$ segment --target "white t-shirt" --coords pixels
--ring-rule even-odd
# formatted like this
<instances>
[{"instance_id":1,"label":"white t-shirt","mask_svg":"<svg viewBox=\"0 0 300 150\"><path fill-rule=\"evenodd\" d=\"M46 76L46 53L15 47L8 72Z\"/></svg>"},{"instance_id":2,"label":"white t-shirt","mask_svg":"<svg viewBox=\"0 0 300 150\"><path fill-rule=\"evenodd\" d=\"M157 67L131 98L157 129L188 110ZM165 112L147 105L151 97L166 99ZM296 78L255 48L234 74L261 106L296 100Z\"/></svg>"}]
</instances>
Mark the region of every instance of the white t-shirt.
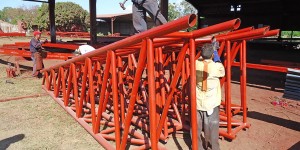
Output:
<instances>
[{"instance_id":1,"label":"white t-shirt","mask_svg":"<svg viewBox=\"0 0 300 150\"><path fill-rule=\"evenodd\" d=\"M92 51L96 49L89 45L81 45L81 47L80 45L78 49L80 52L82 56L84 54Z\"/></svg>"}]
</instances>

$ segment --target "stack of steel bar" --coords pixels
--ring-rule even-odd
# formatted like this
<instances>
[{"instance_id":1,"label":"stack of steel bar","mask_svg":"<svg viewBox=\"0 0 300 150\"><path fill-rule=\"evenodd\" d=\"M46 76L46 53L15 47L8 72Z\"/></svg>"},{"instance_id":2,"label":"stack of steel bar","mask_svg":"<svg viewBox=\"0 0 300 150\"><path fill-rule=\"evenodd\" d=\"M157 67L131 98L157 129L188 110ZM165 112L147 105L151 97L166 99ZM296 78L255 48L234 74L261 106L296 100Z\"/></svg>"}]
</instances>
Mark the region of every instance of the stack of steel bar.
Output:
<instances>
[{"instance_id":1,"label":"stack of steel bar","mask_svg":"<svg viewBox=\"0 0 300 150\"><path fill-rule=\"evenodd\" d=\"M286 77L285 87L284 94L283 96L287 98L295 99L296 100L300 100L300 70L292 69L288 69L288 71Z\"/></svg>"},{"instance_id":2,"label":"stack of steel bar","mask_svg":"<svg viewBox=\"0 0 300 150\"><path fill-rule=\"evenodd\" d=\"M71 58L75 55L71 53L79 47L80 46L76 44L58 43L44 43L42 46L47 50L43 55L45 59L59 59L66 60ZM18 56L24 57L31 58L31 53L29 50L29 42L16 42L13 44L3 44L2 48L1 46L0 49L0 53L2 54ZM58 50L54 51L55 49L59 49L59 51L62 49L66 50L70 50L69 51L68 53L57 52L57 51Z\"/></svg>"},{"instance_id":3,"label":"stack of steel bar","mask_svg":"<svg viewBox=\"0 0 300 150\"><path fill-rule=\"evenodd\" d=\"M178 135L191 132L192 148L198 149L197 136L196 99L196 77L195 62L200 55L200 49L203 44L211 42L212 34L221 43L219 54L225 57L224 64L226 71L226 77L222 78L221 82L225 87L225 96L220 115L221 120L220 135L229 138L234 139L238 131L249 127L247 120L246 81L246 40L278 34L278 30L270 31L268 27L258 29L248 28L236 30L240 24L239 18L190 32L179 32L177 31L196 25L196 15L190 15L179 19L103 47L43 70L43 87L53 98L61 106L73 117L103 146L107 149L124 149L132 146L139 149L166 149L159 141L167 141L170 134ZM231 104L231 65L235 62L241 69L241 105ZM236 113L243 113L243 120L238 120L233 118ZM240 63L233 61L240 50ZM116 142L111 145L110 141Z\"/></svg>"},{"instance_id":4,"label":"stack of steel bar","mask_svg":"<svg viewBox=\"0 0 300 150\"><path fill-rule=\"evenodd\" d=\"M6 38L6 36L10 37L17 36L26 36L26 33L20 33L16 32L6 33L2 32L4 33L0 33L0 37L5 36Z\"/></svg>"},{"instance_id":5,"label":"stack of steel bar","mask_svg":"<svg viewBox=\"0 0 300 150\"><path fill-rule=\"evenodd\" d=\"M90 38L90 33L88 32L56 32L56 35L62 37L69 37L84 38ZM50 32L47 32L47 35L50 35Z\"/></svg>"}]
</instances>

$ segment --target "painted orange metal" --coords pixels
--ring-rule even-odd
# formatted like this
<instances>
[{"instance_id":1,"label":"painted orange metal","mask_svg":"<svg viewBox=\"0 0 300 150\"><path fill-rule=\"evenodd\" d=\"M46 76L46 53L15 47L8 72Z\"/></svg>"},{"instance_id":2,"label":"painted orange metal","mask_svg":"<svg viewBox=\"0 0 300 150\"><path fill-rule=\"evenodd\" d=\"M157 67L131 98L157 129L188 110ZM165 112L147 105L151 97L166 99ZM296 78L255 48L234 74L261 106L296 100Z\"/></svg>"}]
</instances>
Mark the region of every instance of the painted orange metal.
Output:
<instances>
[{"instance_id":1,"label":"painted orange metal","mask_svg":"<svg viewBox=\"0 0 300 150\"><path fill-rule=\"evenodd\" d=\"M277 72L281 72L286 73L288 68L286 67L273 66L267 65L257 64L247 63L246 66L248 68L262 70L272 71ZM237 63L234 63L231 65L236 66L241 66Z\"/></svg>"},{"instance_id":2,"label":"painted orange metal","mask_svg":"<svg viewBox=\"0 0 300 150\"><path fill-rule=\"evenodd\" d=\"M69 113L102 145L107 149L125 149L133 145L138 149L167 149L160 141L168 142L168 135L182 132L191 133L192 149L198 149L198 140L196 106L196 78L195 61L201 56L198 50L203 44L211 42L211 38L202 38L210 35L221 32L224 34L215 37L221 42L219 54L225 56L226 77L220 80L225 86L225 95L220 110L220 135L234 140L239 130L251 127L247 120L246 81L246 68L250 65L246 63L246 41L240 38L253 38L265 36L268 28L255 29L251 27L239 30L240 20L236 19L191 32L177 32L195 24L195 15L190 15L173 22L168 23L95 50L95 51L85 54L51 67L44 69L43 88ZM241 85L240 89L241 97L240 104L231 104L231 66L239 66ZM237 120L232 117L238 113L243 113L243 119ZM240 57L240 62L234 62L235 57ZM109 144L109 141L114 141L114 144Z\"/></svg>"},{"instance_id":3,"label":"painted orange metal","mask_svg":"<svg viewBox=\"0 0 300 150\"><path fill-rule=\"evenodd\" d=\"M25 57L31 58L31 52L29 51L15 49L17 50L15 50L3 48L0 48L0 53L8 55L20 56ZM46 52L45 56L47 56L44 58L49 59L59 59L66 60L74 57L74 55L70 53L62 53L50 52Z\"/></svg>"},{"instance_id":4,"label":"painted orange metal","mask_svg":"<svg viewBox=\"0 0 300 150\"><path fill-rule=\"evenodd\" d=\"M73 44L59 43L45 43L42 45L43 47L56 48L63 49L74 50L78 49L79 45L77 44Z\"/></svg>"},{"instance_id":5,"label":"painted orange metal","mask_svg":"<svg viewBox=\"0 0 300 150\"><path fill-rule=\"evenodd\" d=\"M194 26L196 23L196 15L192 14L171 22L146 31L127 38L106 46L102 47L91 52L77 57L74 59L69 60L63 63L41 70L42 72L47 71L52 68L56 68L65 65L75 62L82 61L87 57L91 57L105 53L109 50L115 50L124 47L130 46L130 45L139 43L143 40L141 39L149 38L153 38L159 35L161 36L180 30L185 28Z\"/></svg>"},{"instance_id":6,"label":"painted orange metal","mask_svg":"<svg viewBox=\"0 0 300 150\"><path fill-rule=\"evenodd\" d=\"M24 33L13 32L9 33L0 33L0 36L26 36L26 34Z\"/></svg>"}]
</instances>

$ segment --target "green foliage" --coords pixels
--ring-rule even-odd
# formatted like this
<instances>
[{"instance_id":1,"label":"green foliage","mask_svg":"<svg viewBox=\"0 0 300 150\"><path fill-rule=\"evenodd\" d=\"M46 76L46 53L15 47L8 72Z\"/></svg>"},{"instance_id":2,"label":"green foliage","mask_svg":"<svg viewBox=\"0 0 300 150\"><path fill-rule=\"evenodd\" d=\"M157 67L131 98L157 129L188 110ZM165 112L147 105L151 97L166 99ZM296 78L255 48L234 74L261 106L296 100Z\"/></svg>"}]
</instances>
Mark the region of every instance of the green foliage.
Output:
<instances>
[{"instance_id":1,"label":"green foliage","mask_svg":"<svg viewBox=\"0 0 300 150\"><path fill-rule=\"evenodd\" d=\"M37 17L35 21L35 24L39 26L39 28L45 29L49 29L49 17L48 4L43 3L39 9L38 9L37 13Z\"/></svg>"},{"instance_id":2,"label":"green foliage","mask_svg":"<svg viewBox=\"0 0 300 150\"><path fill-rule=\"evenodd\" d=\"M31 17L29 15L31 14L30 11L34 11L34 8L30 9L26 8L23 8L19 7L21 8L4 7L1 12L0 15L0 19L10 23L13 24L17 24L19 20L26 20L31 21Z\"/></svg>"},{"instance_id":3,"label":"green foliage","mask_svg":"<svg viewBox=\"0 0 300 150\"><path fill-rule=\"evenodd\" d=\"M300 36L300 31L292 31L294 32L290 31L281 31L281 37L284 38L291 38L291 37L295 38L299 38Z\"/></svg>"},{"instance_id":4,"label":"green foliage","mask_svg":"<svg viewBox=\"0 0 300 150\"><path fill-rule=\"evenodd\" d=\"M72 2L58 2L55 7L56 27L58 31L71 31L71 29L75 24L75 26L79 26L84 30L86 31L88 26L89 26L88 12L85 10L79 5ZM41 28L49 30L49 26L50 22L49 21L49 17L48 4L42 4L42 5L38 10L36 24Z\"/></svg>"},{"instance_id":5,"label":"green foliage","mask_svg":"<svg viewBox=\"0 0 300 150\"><path fill-rule=\"evenodd\" d=\"M300 31L294 31L293 33L293 37L298 37L299 39L300 35Z\"/></svg>"},{"instance_id":6,"label":"green foliage","mask_svg":"<svg viewBox=\"0 0 300 150\"><path fill-rule=\"evenodd\" d=\"M19 20L20 21L26 22L27 26L30 27L34 21L35 19L35 15L38 7L36 6L35 6L28 8L24 7L14 8L8 7L4 7L2 11L0 13L0 19L10 23L13 24L17 24Z\"/></svg>"},{"instance_id":7,"label":"green foliage","mask_svg":"<svg viewBox=\"0 0 300 150\"><path fill-rule=\"evenodd\" d=\"M292 33L291 31L282 31L281 34L282 37L285 38L290 38Z\"/></svg>"},{"instance_id":8,"label":"green foliage","mask_svg":"<svg viewBox=\"0 0 300 150\"><path fill-rule=\"evenodd\" d=\"M197 13L197 9L196 9L189 3L185 1L183 1L179 4L174 3L170 4L169 2L168 9L169 9L168 14L169 21L171 21L187 15L190 14L195 14ZM189 31L193 31L193 30L197 29L197 25L195 25L195 26L188 29Z\"/></svg>"},{"instance_id":9,"label":"green foliage","mask_svg":"<svg viewBox=\"0 0 300 150\"><path fill-rule=\"evenodd\" d=\"M0 20L4 20L3 17L4 19L4 14L2 10L0 10Z\"/></svg>"},{"instance_id":10,"label":"green foliage","mask_svg":"<svg viewBox=\"0 0 300 150\"><path fill-rule=\"evenodd\" d=\"M177 7L176 3L169 3L168 6L168 20L171 21L178 19L180 16L180 12L178 6Z\"/></svg>"},{"instance_id":11,"label":"green foliage","mask_svg":"<svg viewBox=\"0 0 300 150\"><path fill-rule=\"evenodd\" d=\"M36 18L35 17L38 7L38 6L29 7L29 8L22 6L23 7L16 8L8 7L4 7L0 12L0 20L2 20L8 22L12 24L17 24L19 20L25 23L25 28L29 28L30 29Z\"/></svg>"},{"instance_id":12,"label":"green foliage","mask_svg":"<svg viewBox=\"0 0 300 150\"><path fill-rule=\"evenodd\" d=\"M184 16L185 15L192 14L196 14L197 13L197 9L194 8L191 4L186 1L182 1L180 4L182 9L182 15Z\"/></svg>"}]
</instances>

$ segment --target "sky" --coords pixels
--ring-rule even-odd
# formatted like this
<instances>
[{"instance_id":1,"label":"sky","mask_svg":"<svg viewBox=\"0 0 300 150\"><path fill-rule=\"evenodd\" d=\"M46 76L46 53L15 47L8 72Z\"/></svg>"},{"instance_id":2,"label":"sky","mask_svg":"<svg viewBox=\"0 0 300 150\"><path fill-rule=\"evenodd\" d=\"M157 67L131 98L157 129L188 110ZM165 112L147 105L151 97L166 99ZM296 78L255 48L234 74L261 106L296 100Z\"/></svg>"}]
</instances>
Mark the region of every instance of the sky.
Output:
<instances>
[{"instance_id":1,"label":"sky","mask_svg":"<svg viewBox=\"0 0 300 150\"><path fill-rule=\"evenodd\" d=\"M131 12L132 8L132 4L131 0L128 0L126 4L125 3L126 10L123 10L119 5L119 3L125 1L123 0L97 0L97 14L110 14L123 13L127 13ZM16 8L19 7L25 7L29 8L33 6L39 5L40 7L41 3L35 2L31 2L20 0L0 0L0 10L1 10L5 7L12 7ZM76 3L82 6L85 10L89 11L89 0L56 0L56 2L66 2L68 1ZM169 3L179 3L183 0L169 0Z\"/></svg>"}]
</instances>

